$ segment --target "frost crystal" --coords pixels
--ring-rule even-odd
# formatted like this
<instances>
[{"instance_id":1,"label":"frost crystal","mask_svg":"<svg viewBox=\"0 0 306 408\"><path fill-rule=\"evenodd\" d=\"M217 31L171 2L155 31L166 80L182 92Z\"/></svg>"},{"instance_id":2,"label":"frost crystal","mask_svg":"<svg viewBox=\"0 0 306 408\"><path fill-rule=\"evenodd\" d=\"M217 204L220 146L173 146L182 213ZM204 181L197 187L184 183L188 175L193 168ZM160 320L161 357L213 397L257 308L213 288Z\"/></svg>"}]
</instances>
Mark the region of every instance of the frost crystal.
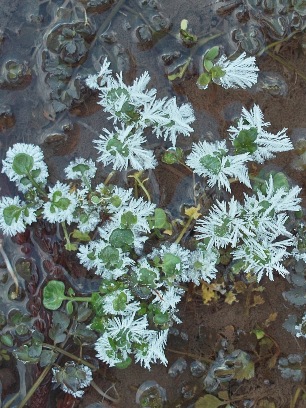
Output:
<instances>
[{"instance_id":1,"label":"frost crystal","mask_svg":"<svg viewBox=\"0 0 306 408\"><path fill-rule=\"evenodd\" d=\"M251 272L257 275L257 281L259 282L264 275L268 276L270 280L273 280L273 272L277 271L281 276L285 276L290 272L280 263L285 260L291 254L287 251L287 247L293 246L295 245L294 240L289 239L281 241L273 241L262 236L260 241L252 238L246 239L244 241L240 246L233 251L233 259L238 260L245 260L245 273Z\"/></svg>"},{"instance_id":2,"label":"frost crystal","mask_svg":"<svg viewBox=\"0 0 306 408\"><path fill-rule=\"evenodd\" d=\"M75 219L73 214L75 210L77 205L77 201L76 194L69 192L69 186L64 184L57 181L54 187L49 189L48 198L50 201L46 202L43 207L44 216L48 222L53 223L61 222L65 221L68 225Z\"/></svg>"},{"instance_id":3,"label":"frost crystal","mask_svg":"<svg viewBox=\"0 0 306 408\"><path fill-rule=\"evenodd\" d=\"M58 367L53 367L52 370L53 375L52 382L59 383L61 388L63 391L72 395L76 398L80 398L83 396L84 392L83 388L88 387L93 379L92 372L90 368L82 364L77 364L72 361L67 361L64 368Z\"/></svg>"},{"instance_id":4,"label":"frost crystal","mask_svg":"<svg viewBox=\"0 0 306 408\"><path fill-rule=\"evenodd\" d=\"M193 169L195 173L201 176L207 177L209 186L212 187L216 185L220 188L225 187L230 192L231 190L228 178L231 177L237 178L241 182L251 188L246 165L247 161L251 159L247 153L233 156L227 155L228 150L225 141L218 141L214 143L204 141L197 144L194 143L192 147L192 153L186 158L186 164Z\"/></svg>"},{"instance_id":5,"label":"frost crystal","mask_svg":"<svg viewBox=\"0 0 306 408\"><path fill-rule=\"evenodd\" d=\"M100 154L97 160L101 162L106 166L112 164L113 170L125 170L130 167L136 170L141 170L152 169L156 167L157 163L152 152L152 151L144 149L141 145L146 141L141 129L135 130L132 125L120 129L114 126L115 132L111 132L104 128L105 135L100 135L100 139L94 141L96 148Z\"/></svg>"},{"instance_id":6,"label":"frost crystal","mask_svg":"<svg viewBox=\"0 0 306 408\"><path fill-rule=\"evenodd\" d=\"M213 79L214 82L221 85L225 88L244 88L250 87L257 82L258 73L259 69L255 63L255 57L246 57L246 53L244 52L236 59L232 61L228 59L223 54L218 61L214 64L216 67L220 67L224 74L223 76Z\"/></svg>"},{"instance_id":7,"label":"frost crystal","mask_svg":"<svg viewBox=\"0 0 306 408\"><path fill-rule=\"evenodd\" d=\"M274 153L288 151L293 149L292 143L286 134L286 128L283 129L276 134L270 133L263 129L269 126L270 122L264 122L263 114L258 105L254 104L253 108L249 111L243 108L241 116L236 127L232 125L228 130L232 143L235 145L241 136L243 131L251 131L255 136L250 147L253 151L250 151L251 159L259 163L263 163L266 160L275 157Z\"/></svg>"},{"instance_id":8,"label":"frost crystal","mask_svg":"<svg viewBox=\"0 0 306 408\"><path fill-rule=\"evenodd\" d=\"M83 158L77 158L69 164L65 169L66 177L69 179L73 180L78 179L88 181L95 176L96 171L97 169L95 163L90 159L87 160Z\"/></svg>"},{"instance_id":9,"label":"frost crystal","mask_svg":"<svg viewBox=\"0 0 306 408\"><path fill-rule=\"evenodd\" d=\"M197 220L197 223L195 229L198 234L196 236L199 240L208 238L209 242L207 248L210 249L213 245L217 248L225 248L229 243L232 247L236 246L243 234L249 234L249 231L247 221L245 221L240 218L241 212L241 206L233 197L228 204L228 210L226 201L221 202L217 201L217 204L213 206L208 215L202 219Z\"/></svg>"}]
</instances>

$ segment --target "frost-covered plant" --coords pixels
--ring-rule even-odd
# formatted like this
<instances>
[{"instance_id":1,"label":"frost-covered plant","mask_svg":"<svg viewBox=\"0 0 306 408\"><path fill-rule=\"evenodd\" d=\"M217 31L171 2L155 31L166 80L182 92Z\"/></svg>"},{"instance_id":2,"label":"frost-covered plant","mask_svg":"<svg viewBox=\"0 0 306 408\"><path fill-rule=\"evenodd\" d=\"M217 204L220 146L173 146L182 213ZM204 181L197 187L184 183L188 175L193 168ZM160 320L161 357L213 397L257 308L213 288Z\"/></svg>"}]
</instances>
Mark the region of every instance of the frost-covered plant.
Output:
<instances>
[{"instance_id":1,"label":"frost-covered plant","mask_svg":"<svg viewBox=\"0 0 306 408\"><path fill-rule=\"evenodd\" d=\"M103 133L94 143L98 153L97 162L110 167L112 171L137 170L133 177L148 199L136 196L132 188L126 189L109 183L110 177L96 186L97 164L90 158L76 158L65 168L66 182L58 181L53 185L47 185L48 170L40 147L19 143L9 149L3 163L3 170L25 197L2 197L0 203L0 226L4 234L11 236L23 232L39 218L51 223L61 223L58 232L63 234L67 251L75 251L81 264L101 279L99 288L88 297L78 297L60 281L50 281L44 288L44 306L54 311L67 301L67 311L74 302L86 302L93 313L87 327L99 334L95 346L98 358L111 366L126 367L134 360L149 369L156 362L168 364L164 351L170 326L180 322L178 306L184 294L188 281L198 285L203 281L209 282L215 278L220 269L220 251L228 252L235 270L256 275L258 282L265 274L272 280L275 271L284 276L289 273L283 262L290 257L299 258L299 243L288 224L290 213L300 211L299 187L289 187L287 180L272 174L267 178L256 177L256 184L248 168L250 161L262 162L276 153L292 149L292 145L283 128L277 135L266 132L262 112L256 104L250 112L244 108L236 126L229 127L229 140L193 143L185 160L183 150L175 147L178 135L189 136L193 130L190 125L195 120L191 104L178 105L175 98L156 99L156 89L148 89L149 75L145 73L130 85L125 84L121 73L113 76L109 62L105 59L99 74L88 77L86 84L99 92L100 104L113 122L111 130L104 128ZM153 153L145 147L148 130L173 145L166 153L163 160L169 163L180 163L205 180L209 189L224 190L223 200L217 198L209 208L199 205L185 210L186 219L179 234L172 237L172 225L165 211L154 204L140 177L143 171L155 168L159 164ZM233 63L221 58L214 64L220 49L212 49L204 58L209 79L226 87L233 85L248 86L256 81L257 69L253 58L249 59L243 55ZM72 363L63 369L53 368L55 381L66 384L63 390L79 397L90 381L90 375L82 366ZM249 190L240 201L231 195L232 185L237 180ZM78 379L72 388L65 383L67 371ZM196 232L191 242L181 240L193 227ZM165 239L168 233L168 242L159 243L158 238ZM243 76L249 74L249 83Z\"/></svg>"},{"instance_id":2,"label":"frost-covered plant","mask_svg":"<svg viewBox=\"0 0 306 408\"><path fill-rule=\"evenodd\" d=\"M216 46L206 51L203 57L203 66L205 71L200 75L197 81L197 84L200 89L206 89L211 81L225 88L242 88L244 89L256 84L259 70L255 63L255 57L251 56L247 57L245 51L235 59L230 59L223 55L222 55L217 59L220 52L219 46Z\"/></svg>"},{"instance_id":3,"label":"frost-covered plant","mask_svg":"<svg viewBox=\"0 0 306 408\"><path fill-rule=\"evenodd\" d=\"M268 159L275 157L275 153L294 149L292 143L286 134L286 129L284 128L275 135L265 130L270 124L269 122L264 122L263 114L258 105L254 104L253 108L249 112L243 107L241 117L240 117L236 126L231 126L228 130L232 144L237 154L248 153L250 154L252 160L261 163Z\"/></svg>"},{"instance_id":4,"label":"frost-covered plant","mask_svg":"<svg viewBox=\"0 0 306 408\"><path fill-rule=\"evenodd\" d=\"M82 397L84 393L83 389L88 387L92 380L92 372L90 368L82 364L77 364L72 361L67 361L64 367L53 367L52 369L53 375L52 382L60 384L61 389L65 392L71 394L76 398Z\"/></svg>"}]
</instances>

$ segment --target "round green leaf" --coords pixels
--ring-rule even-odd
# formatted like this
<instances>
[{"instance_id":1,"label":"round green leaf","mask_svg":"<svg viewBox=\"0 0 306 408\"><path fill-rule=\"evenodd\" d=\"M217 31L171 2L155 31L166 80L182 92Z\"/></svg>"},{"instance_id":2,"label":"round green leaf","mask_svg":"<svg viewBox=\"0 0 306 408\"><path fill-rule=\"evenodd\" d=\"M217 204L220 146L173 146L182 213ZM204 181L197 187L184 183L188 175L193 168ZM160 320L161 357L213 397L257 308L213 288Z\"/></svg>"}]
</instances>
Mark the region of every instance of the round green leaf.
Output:
<instances>
[{"instance_id":1,"label":"round green leaf","mask_svg":"<svg viewBox=\"0 0 306 408\"><path fill-rule=\"evenodd\" d=\"M18 153L14 158L12 165L12 169L19 175L24 175L29 174L29 173L32 169L34 164L34 160L33 159L30 155L23 153Z\"/></svg>"},{"instance_id":2,"label":"round green leaf","mask_svg":"<svg viewBox=\"0 0 306 408\"><path fill-rule=\"evenodd\" d=\"M45 287L43 291L43 303L44 307L50 310L57 310L61 305L64 299L66 298L64 293L65 291L65 286L63 282L59 281L50 281Z\"/></svg>"}]
</instances>

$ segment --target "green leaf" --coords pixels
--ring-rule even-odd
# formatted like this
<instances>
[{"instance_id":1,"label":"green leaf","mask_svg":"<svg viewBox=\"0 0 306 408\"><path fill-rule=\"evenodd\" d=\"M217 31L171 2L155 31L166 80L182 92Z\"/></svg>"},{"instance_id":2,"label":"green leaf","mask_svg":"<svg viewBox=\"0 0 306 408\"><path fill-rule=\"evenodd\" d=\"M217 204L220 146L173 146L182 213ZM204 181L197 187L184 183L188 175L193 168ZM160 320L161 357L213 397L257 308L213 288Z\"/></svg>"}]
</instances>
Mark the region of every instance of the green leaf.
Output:
<instances>
[{"instance_id":1,"label":"green leaf","mask_svg":"<svg viewBox=\"0 0 306 408\"><path fill-rule=\"evenodd\" d=\"M132 246L134 242L134 237L133 232L129 229L124 229L116 228L111 234L109 238L109 241L112 246L116 248L120 248L124 250L124 251L129 250Z\"/></svg>"},{"instance_id":2,"label":"green leaf","mask_svg":"<svg viewBox=\"0 0 306 408\"><path fill-rule=\"evenodd\" d=\"M139 271L139 278L138 278L141 284L149 286L155 286L155 282L153 282L157 279L157 275L156 272L146 268L141 268Z\"/></svg>"},{"instance_id":3,"label":"green leaf","mask_svg":"<svg viewBox=\"0 0 306 408\"><path fill-rule=\"evenodd\" d=\"M219 52L219 46L214 46L205 52L204 56L204 60L208 60L212 61L218 56Z\"/></svg>"},{"instance_id":4,"label":"green leaf","mask_svg":"<svg viewBox=\"0 0 306 408\"><path fill-rule=\"evenodd\" d=\"M11 334L7 333L8 334L4 334L0 336L0 339L3 344L8 347L12 347L14 343L13 338Z\"/></svg>"},{"instance_id":5,"label":"green leaf","mask_svg":"<svg viewBox=\"0 0 306 408\"><path fill-rule=\"evenodd\" d=\"M235 148L235 153L238 154L248 153L252 154L256 151L258 147L256 141L258 134L258 132L256 128L251 128L247 130L241 130L237 136L235 138L232 143Z\"/></svg>"},{"instance_id":6,"label":"green leaf","mask_svg":"<svg viewBox=\"0 0 306 408\"><path fill-rule=\"evenodd\" d=\"M127 368L132 362L132 360L129 356L126 360L116 364L115 365L116 368L123 369Z\"/></svg>"},{"instance_id":7,"label":"green leaf","mask_svg":"<svg viewBox=\"0 0 306 408\"><path fill-rule=\"evenodd\" d=\"M156 228L161 229L166 227L167 223L167 218L166 214L164 210L160 208L156 208L154 211L154 228Z\"/></svg>"},{"instance_id":8,"label":"green leaf","mask_svg":"<svg viewBox=\"0 0 306 408\"><path fill-rule=\"evenodd\" d=\"M119 311L124 311L126 307L127 301L127 295L123 292L121 292L113 301L113 306L114 310Z\"/></svg>"},{"instance_id":9,"label":"green leaf","mask_svg":"<svg viewBox=\"0 0 306 408\"><path fill-rule=\"evenodd\" d=\"M60 209L64 211L67 210L67 209L71 203L70 199L69 199L65 197L58 199L55 203L53 200L53 205Z\"/></svg>"},{"instance_id":10,"label":"green leaf","mask_svg":"<svg viewBox=\"0 0 306 408\"><path fill-rule=\"evenodd\" d=\"M10 205L10 206L4 208L3 213L3 217L6 224L10 226L13 222L17 222L22 212L22 208L18 207L14 205Z\"/></svg>"},{"instance_id":11,"label":"green leaf","mask_svg":"<svg viewBox=\"0 0 306 408\"><path fill-rule=\"evenodd\" d=\"M166 324L169 320L169 314L166 312L163 313L159 311L154 315L153 319L154 323L158 325L162 325Z\"/></svg>"},{"instance_id":12,"label":"green leaf","mask_svg":"<svg viewBox=\"0 0 306 408\"><path fill-rule=\"evenodd\" d=\"M205 88L211 81L211 75L207 73L202 73L199 77L197 81L197 85L201 88Z\"/></svg>"},{"instance_id":13,"label":"green leaf","mask_svg":"<svg viewBox=\"0 0 306 408\"><path fill-rule=\"evenodd\" d=\"M79 172L83 175L86 171L88 171L90 167L88 165L80 163L81 164L77 164L77 165L72 167L72 171L75 172Z\"/></svg>"},{"instance_id":14,"label":"green leaf","mask_svg":"<svg viewBox=\"0 0 306 408\"><path fill-rule=\"evenodd\" d=\"M182 149L177 147L178 148L174 148L172 147L173 148L168 148L162 157L162 161L167 164L171 164L180 163L182 160L183 162L184 153Z\"/></svg>"},{"instance_id":15,"label":"green leaf","mask_svg":"<svg viewBox=\"0 0 306 408\"><path fill-rule=\"evenodd\" d=\"M195 408L217 408L225 404L224 403L224 402L220 400L216 397L212 395L208 394L203 397L199 398L199 400L197 400L195 404Z\"/></svg>"},{"instance_id":16,"label":"green leaf","mask_svg":"<svg viewBox=\"0 0 306 408\"><path fill-rule=\"evenodd\" d=\"M219 174L221 167L221 161L218 157L210 155L203 156L200 160L201 165L207 169L211 173L216 175Z\"/></svg>"},{"instance_id":17,"label":"green leaf","mask_svg":"<svg viewBox=\"0 0 306 408\"><path fill-rule=\"evenodd\" d=\"M40 360L39 359L38 357L31 357L29 354L29 346L25 345L22 346L13 351L13 355L18 359L26 363L28 362L31 363L36 363Z\"/></svg>"},{"instance_id":18,"label":"green leaf","mask_svg":"<svg viewBox=\"0 0 306 408\"><path fill-rule=\"evenodd\" d=\"M68 315L72 315L72 314L74 310L73 301L68 301L66 305L66 310L68 314Z\"/></svg>"},{"instance_id":19,"label":"green leaf","mask_svg":"<svg viewBox=\"0 0 306 408\"><path fill-rule=\"evenodd\" d=\"M54 313L53 311L52 322L54 324L58 324L63 330L68 328L68 327L70 323L70 319L66 314L66 313L59 311L55 311Z\"/></svg>"},{"instance_id":20,"label":"green leaf","mask_svg":"<svg viewBox=\"0 0 306 408\"><path fill-rule=\"evenodd\" d=\"M113 269L118 268L122 265L122 261L120 258L120 253L118 249L108 245L101 250L99 254L99 259L101 259L104 263L107 268L112 270Z\"/></svg>"},{"instance_id":21,"label":"green leaf","mask_svg":"<svg viewBox=\"0 0 306 408\"><path fill-rule=\"evenodd\" d=\"M221 69L222 68L218 66L214 66L210 71L211 74L213 79L216 78L220 78L224 76L226 72L225 71Z\"/></svg>"},{"instance_id":22,"label":"green leaf","mask_svg":"<svg viewBox=\"0 0 306 408\"><path fill-rule=\"evenodd\" d=\"M50 310L54 310L59 309L64 299L65 300L66 298L64 293L65 291L65 286L63 282L54 280L49 282L48 283L43 290L43 303L44 307Z\"/></svg>"},{"instance_id":23,"label":"green leaf","mask_svg":"<svg viewBox=\"0 0 306 408\"><path fill-rule=\"evenodd\" d=\"M127 211L127 212L122 214L121 219L121 227L124 228L130 228L136 224L137 222L137 216L132 213L131 211Z\"/></svg>"},{"instance_id":24,"label":"green leaf","mask_svg":"<svg viewBox=\"0 0 306 408\"><path fill-rule=\"evenodd\" d=\"M40 367L44 367L55 362L58 356L59 355L51 350L42 350L39 361Z\"/></svg>"},{"instance_id":25,"label":"green leaf","mask_svg":"<svg viewBox=\"0 0 306 408\"><path fill-rule=\"evenodd\" d=\"M280 188L284 188L287 192L289 190L290 186L287 176L283 173L281 172L277 172L273 170L271 171L267 171L263 168L259 173L257 177L257 180L254 182L253 189L255 192L259 190L260 191L265 195L267 191L267 187L266 182L269 181L271 175L273 180L274 191L276 191Z\"/></svg>"},{"instance_id":26,"label":"green leaf","mask_svg":"<svg viewBox=\"0 0 306 408\"><path fill-rule=\"evenodd\" d=\"M12 169L19 175L27 175L32 169L34 164L34 160L30 155L23 153L18 153L14 158L12 165Z\"/></svg>"},{"instance_id":27,"label":"green leaf","mask_svg":"<svg viewBox=\"0 0 306 408\"><path fill-rule=\"evenodd\" d=\"M181 261L179 257L170 253L166 253L163 258L162 267L163 272L168 276L172 276L175 275L179 273L181 269Z\"/></svg>"},{"instance_id":28,"label":"green leaf","mask_svg":"<svg viewBox=\"0 0 306 408\"><path fill-rule=\"evenodd\" d=\"M205 58L204 63L204 67L208 72L213 68L213 64L210 60L206 60Z\"/></svg>"},{"instance_id":29,"label":"green leaf","mask_svg":"<svg viewBox=\"0 0 306 408\"><path fill-rule=\"evenodd\" d=\"M90 235L88 233L84 233L76 229L72 232L72 237L77 240L85 242L89 242L91 239Z\"/></svg>"}]
</instances>

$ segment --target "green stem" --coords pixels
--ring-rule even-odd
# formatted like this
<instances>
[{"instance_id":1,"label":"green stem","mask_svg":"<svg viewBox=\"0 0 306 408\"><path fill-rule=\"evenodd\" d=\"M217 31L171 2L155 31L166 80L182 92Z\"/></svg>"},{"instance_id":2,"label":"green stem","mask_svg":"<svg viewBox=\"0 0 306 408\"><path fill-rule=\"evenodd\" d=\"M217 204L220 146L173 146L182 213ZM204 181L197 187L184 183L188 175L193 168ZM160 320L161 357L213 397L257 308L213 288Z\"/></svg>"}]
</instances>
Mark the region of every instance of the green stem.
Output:
<instances>
[{"instance_id":1,"label":"green stem","mask_svg":"<svg viewBox=\"0 0 306 408\"><path fill-rule=\"evenodd\" d=\"M176 240L175 243L179 244L181 240L188 229L191 223L194 218L193 217L189 217L189 218L186 223L184 227Z\"/></svg>"},{"instance_id":2,"label":"green stem","mask_svg":"<svg viewBox=\"0 0 306 408\"><path fill-rule=\"evenodd\" d=\"M62 221L61 223L64 234L64 235L66 242L66 246L65 244L66 249L70 250L69 249L70 245L71 247L71 244L69 236L66 225L65 221Z\"/></svg>"},{"instance_id":3,"label":"green stem","mask_svg":"<svg viewBox=\"0 0 306 408\"><path fill-rule=\"evenodd\" d=\"M27 176L28 177L32 184L37 190L41 195L43 198L47 198L47 194L46 193L39 185L31 175L32 174L28 173Z\"/></svg>"},{"instance_id":4,"label":"green stem","mask_svg":"<svg viewBox=\"0 0 306 408\"><path fill-rule=\"evenodd\" d=\"M54 351L64 355L79 363L87 366L93 370L96 370L97 367L83 359L74 355L75 354L70 353L67 351L57 346L52 345L45 343L42 344L43 347Z\"/></svg>"},{"instance_id":5,"label":"green stem","mask_svg":"<svg viewBox=\"0 0 306 408\"><path fill-rule=\"evenodd\" d=\"M42 382L49 372L52 367L52 364L51 364L47 366L46 366L43 371L35 382L30 389L26 395L18 406L18 408L23 408L27 403L33 395Z\"/></svg>"},{"instance_id":6,"label":"green stem","mask_svg":"<svg viewBox=\"0 0 306 408\"><path fill-rule=\"evenodd\" d=\"M62 299L72 301L89 302L92 302L92 298L90 297L68 297L66 296Z\"/></svg>"},{"instance_id":7,"label":"green stem","mask_svg":"<svg viewBox=\"0 0 306 408\"><path fill-rule=\"evenodd\" d=\"M107 185L108 184L110 180L116 172L117 171L113 171L109 173L105 181L104 180L104 185Z\"/></svg>"},{"instance_id":8,"label":"green stem","mask_svg":"<svg viewBox=\"0 0 306 408\"><path fill-rule=\"evenodd\" d=\"M137 183L141 188L145 194L149 202L151 202L151 198L149 193L145 186L144 185L140 178L143 172L144 171L139 171L132 175L128 176L129 177L134 178ZM146 179L143 181L147 181L149 179Z\"/></svg>"},{"instance_id":9,"label":"green stem","mask_svg":"<svg viewBox=\"0 0 306 408\"><path fill-rule=\"evenodd\" d=\"M282 43L287 41L295 35L303 32L306 28L306 24L298 30L296 30L292 32L285 38L271 43L265 47L256 54L257 56L261 56L263 53L272 48Z\"/></svg>"}]
</instances>

